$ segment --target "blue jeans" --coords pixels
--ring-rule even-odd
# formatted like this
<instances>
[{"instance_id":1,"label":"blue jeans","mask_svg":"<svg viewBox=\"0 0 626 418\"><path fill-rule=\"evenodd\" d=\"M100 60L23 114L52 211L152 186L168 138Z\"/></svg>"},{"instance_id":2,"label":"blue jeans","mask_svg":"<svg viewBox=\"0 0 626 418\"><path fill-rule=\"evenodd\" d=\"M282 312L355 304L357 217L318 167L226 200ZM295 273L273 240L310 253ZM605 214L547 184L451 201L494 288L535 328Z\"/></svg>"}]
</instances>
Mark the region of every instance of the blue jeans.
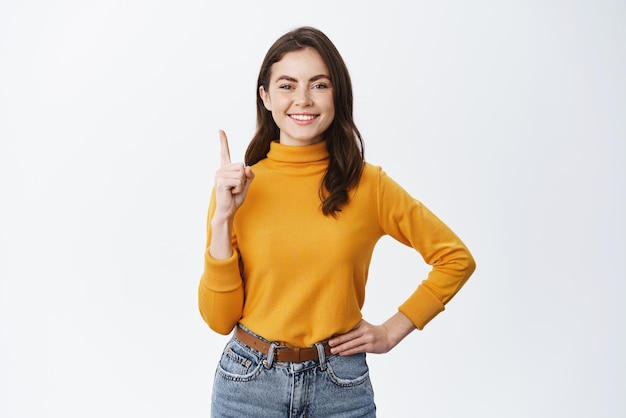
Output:
<instances>
[{"instance_id":1,"label":"blue jeans","mask_svg":"<svg viewBox=\"0 0 626 418\"><path fill-rule=\"evenodd\" d=\"M249 347L233 337L226 346L217 367L213 389L211 414L212 418L252 418L256 417L269 418L354 418L358 417L371 418L376 417L373 391L369 377L369 371L364 353L348 356L333 355L324 357L322 348L320 360L314 360L297 363L272 361L268 356Z\"/></svg>"}]
</instances>

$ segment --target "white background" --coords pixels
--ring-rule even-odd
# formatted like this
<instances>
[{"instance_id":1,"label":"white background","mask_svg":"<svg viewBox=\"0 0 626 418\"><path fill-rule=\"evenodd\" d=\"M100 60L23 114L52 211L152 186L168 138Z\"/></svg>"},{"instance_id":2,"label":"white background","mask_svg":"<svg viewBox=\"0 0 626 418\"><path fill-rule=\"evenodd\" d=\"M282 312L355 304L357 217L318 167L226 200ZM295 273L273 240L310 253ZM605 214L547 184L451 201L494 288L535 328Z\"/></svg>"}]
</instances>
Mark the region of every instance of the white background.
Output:
<instances>
[{"instance_id":1,"label":"white background","mask_svg":"<svg viewBox=\"0 0 626 418\"><path fill-rule=\"evenodd\" d=\"M342 53L353 77L356 121L365 138L367 159L383 168L452 227L471 248L479 267L464 289L424 331L413 333L390 354L369 356L380 417L623 417L626 412L625 320L625 275L626 5L620 1L396 1L236 2L123 0L97 1L1 0L0 15L0 417L207 417L214 368L226 338L212 333L198 315L196 292L203 261L206 209L218 156L218 128L228 131L233 158L241 158L255 127L255 83L261 60L274 39L298 25L313 25L326 32ZM372 264L364 317L374 323L387 319L427 272L419 255L390 240L382 239Z\"/></svg>"}]
</instances>

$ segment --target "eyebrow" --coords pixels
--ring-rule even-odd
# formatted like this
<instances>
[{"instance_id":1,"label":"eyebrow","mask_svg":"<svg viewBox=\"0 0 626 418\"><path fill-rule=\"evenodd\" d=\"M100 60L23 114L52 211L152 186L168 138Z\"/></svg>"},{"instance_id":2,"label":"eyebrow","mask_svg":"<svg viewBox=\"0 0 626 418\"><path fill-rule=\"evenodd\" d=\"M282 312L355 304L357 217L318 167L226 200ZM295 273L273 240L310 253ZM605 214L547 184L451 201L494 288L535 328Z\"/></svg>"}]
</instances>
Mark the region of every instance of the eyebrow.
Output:
<instances>
[{"instance_id":1,"label":"eyebrow","mask_svg":"<svg viewBox=\"0 0 626 418\"><path fill-rule=\"evenodd\" d=\"M295 78L287 75L281 75L274 81L280 81L282 80L291 82L295 82L299 81ZM319 80L323 78L328 79L330 82L330 78L328 75L324 74L319 74L315 76L314 76L309 79L309 82L313 82Z\"/></svg>"}]
</instances>

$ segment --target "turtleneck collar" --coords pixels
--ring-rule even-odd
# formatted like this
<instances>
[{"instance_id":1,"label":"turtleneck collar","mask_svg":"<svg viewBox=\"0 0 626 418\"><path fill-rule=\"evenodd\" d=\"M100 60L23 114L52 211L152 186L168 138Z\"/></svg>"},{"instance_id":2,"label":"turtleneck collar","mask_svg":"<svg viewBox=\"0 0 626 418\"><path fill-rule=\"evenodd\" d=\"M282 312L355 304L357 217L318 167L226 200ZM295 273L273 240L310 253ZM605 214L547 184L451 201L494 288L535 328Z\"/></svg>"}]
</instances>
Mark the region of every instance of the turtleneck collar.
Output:
<instances>
[{"instance_id":1,"label":"turtleneck collar","mask_svg":"<svg viewBox=\"0 0 626 418\"><path fill-rule=\"evenodd\" d=\"M322 141L311 145L299 146L289 146L281 144L275 140L270 143L270 150L267 155L267 158L278 162L299 163L309 163L326 160L329 156L326 146L326 141Z\"/></svg>"}]
</instances>

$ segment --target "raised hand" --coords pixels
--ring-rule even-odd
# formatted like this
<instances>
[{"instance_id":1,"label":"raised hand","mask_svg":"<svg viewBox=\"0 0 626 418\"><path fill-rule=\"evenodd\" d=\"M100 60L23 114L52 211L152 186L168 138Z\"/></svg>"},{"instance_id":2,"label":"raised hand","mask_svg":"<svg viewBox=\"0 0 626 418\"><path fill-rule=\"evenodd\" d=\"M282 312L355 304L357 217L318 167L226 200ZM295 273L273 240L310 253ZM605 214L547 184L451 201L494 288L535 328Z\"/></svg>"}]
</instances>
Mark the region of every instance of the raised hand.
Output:
<instances>
[{"instance_id":1,"label":"raised hand","mask_svg":"<svg viewBox=\"0 0 626 418\"><path fill-rule=\"evenodd\" d=\"M242 204L247 194L248 188L254 177L254 175L250 167L246 166L242 163L231 163L230 153L227 136L223 130L219 130L220 142L220 166L215 175L216 207L214 218L231 221L236 211Z\"/></svg>"}]
</instances>

